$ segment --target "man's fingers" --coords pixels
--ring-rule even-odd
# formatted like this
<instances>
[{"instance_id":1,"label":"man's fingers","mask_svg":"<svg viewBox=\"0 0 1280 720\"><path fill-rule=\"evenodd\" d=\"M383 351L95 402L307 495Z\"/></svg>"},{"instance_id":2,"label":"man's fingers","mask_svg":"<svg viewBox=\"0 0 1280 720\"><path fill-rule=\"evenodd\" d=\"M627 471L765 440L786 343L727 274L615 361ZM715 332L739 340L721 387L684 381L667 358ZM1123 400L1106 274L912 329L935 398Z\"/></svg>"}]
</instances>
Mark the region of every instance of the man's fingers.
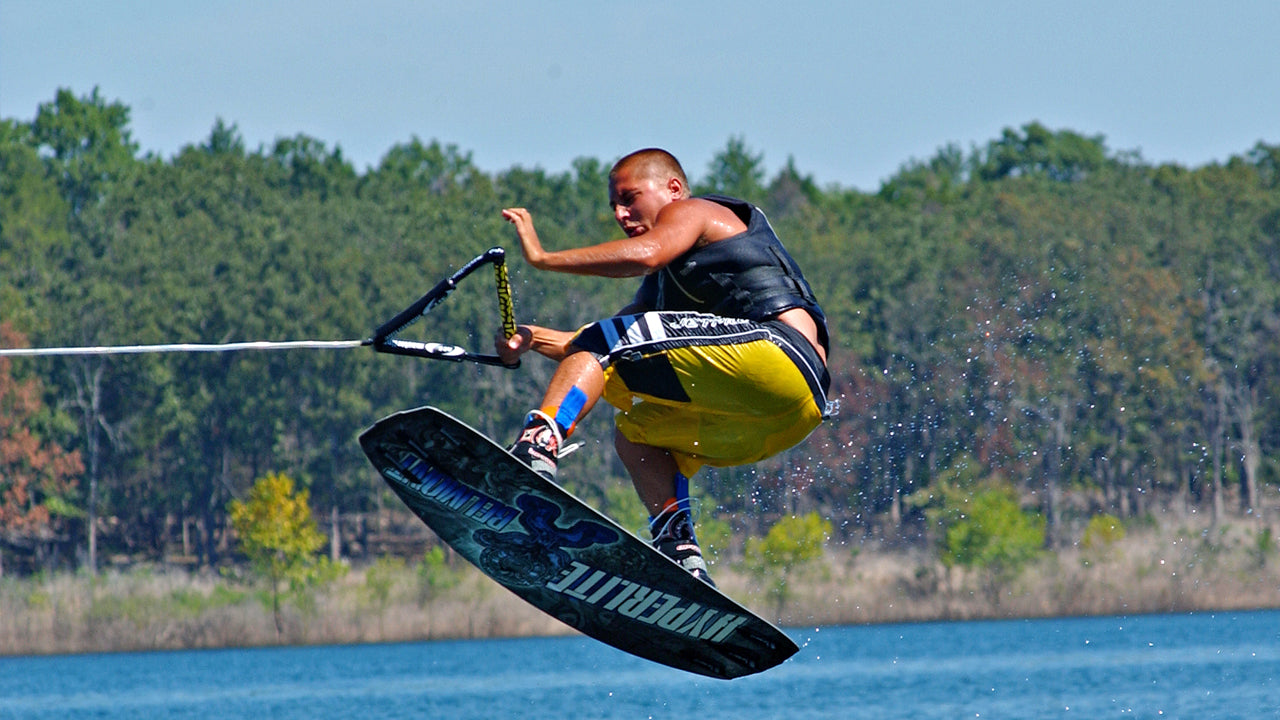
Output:
<instances>
[{"instance_id":1,"label":"man's fingers","mask_svg":"<svg viewBox=\"0 0 1280 720\"><path fill-rule=\"evenodd\" d=\"M526 351L532 346L532 332L527 326L518 326L516 333L508 337L498 335L495 339L495 345L497 349L501 350L505 349L517 354L517 355Z\"/></svg>"}]
</instances>

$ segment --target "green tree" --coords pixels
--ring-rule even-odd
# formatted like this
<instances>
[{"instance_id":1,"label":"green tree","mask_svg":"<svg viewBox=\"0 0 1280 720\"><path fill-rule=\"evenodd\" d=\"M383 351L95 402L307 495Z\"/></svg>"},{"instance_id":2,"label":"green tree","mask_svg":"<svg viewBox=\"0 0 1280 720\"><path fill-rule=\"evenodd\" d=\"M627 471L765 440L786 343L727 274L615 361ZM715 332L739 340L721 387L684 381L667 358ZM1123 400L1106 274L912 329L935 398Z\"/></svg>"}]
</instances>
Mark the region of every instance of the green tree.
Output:
<instances>
[{"instance_id":1,"label":"green tree","mask_svg":"<svg viewBox=\"0 0 1280 720\"><path fill-rule=\"evenodd\" d=\"M982 575L984 592L993 605L998 605L1001 595L1027 564L1035 560L1042 554L1045 538L1045 521L1039 514L1024 511L1020 506L1016 488L998 476L979 477L974 466L965 463L947 472L933 488L921 491L913 500L927 508L926 513L937 532L939 558L946 568L960 567L979 571Z\"/></svg>"},{"instance_id":2,"label":"green tree","mask_svg":"<svg viewBox=\"0 0 1280 720\"><path fill-rule=\"evenodd\" d=\"M1069 130L1053 131L1037 121L1023 126L1021 133L1006 127L1000 139L989 144L981 171L986 179L998 179L1013 176L1042 174L1054 181L1071 181L1084 179L1089 173L1102 168L1106 161L1106 150L1103 136L1086 137Z\"/></svg>"},{"instance_id":3,"label":"green tree","mask_svg":"<svg viewBox=\"0 0 1280 720\"><path fill-rule=\"evenodd\" d=\"M58 260L70 243L67 227L68 208L39 155L29 125L0 119L0 316L31 334L48 330L37 323L49 324L51 319L37 309L49 301L57 281Z\"/></svg>"},{"instance_id":4,"label":"green tree","mask_svg":"<svg viewBox=\"0 0 1280 720\"><path fill-rule=\"evenodd\" d=\"M245 501L233 500L229 507L231 522L237 536L240 549L249 559L253 570L267 585L277 636L283 633L280 610L282 592L297 597L309 588L329 577L332 570L318 554L325 543L325 537L319 530L309 505L309 493L305 488L295 489L294 480L282 474L270 473L256 481Z\"/></svg>"},{"instance_id":5,"label":"green tree","mask_svg":"<svg viewBox=\"0 0 1280 720\"><path fill-rule=\"evenodd\" d=\"M40 105L31 128L36 142L51 151L53 164L64 195L75 215L101 199L112 183L129 170L138 147L128 129L130 109L119 101L108 102L95 87L92 93L78 98L70 89L59 89L54 100Z\"/></svg>"},{"instance_id":6,"label":"green tree","mask_svg":"<svg viewBox=\"0 0 1280 720\"><path fill-rule=\"evenodd\" d=\"M979 568L991 571L1000 585L1016 576L1024 565L1039 556L1044 540L1043 519L1036 515L1024 512L1020 507L1014 489L1005 485L978 490L967 504L969 508L965 517L949 524L945 529L942 558L945 565Z\"/></svg>"},{"instance_id":7,"label":"green tree","mask_svg":"<svg viewBox=\"0 0 1280 720\"><path fill-rule=\"evenodd\" d=\"M731 137L724 150L715 155L710 163L707 177L698 184L698 191L723 194L756 202L763 201L765 171L763 165L763 154L753 154L742 137Z\"/></svg>"},{"instance_id":8,"label":"green tree","mask_svg":"<svg viewBox=\"0 0 1280 720\"><path fill-rule=\"evenodd\" d=\"M822 557L825 545L833 530L832 524L814 511L804 515L785 517L772 526L763 538L749 538L745 550L744 565L750 574L766 584L769 595L775 600L778 615L782 612L786 602L794 593L790 583Z\"/></svg>"}]
</instances>

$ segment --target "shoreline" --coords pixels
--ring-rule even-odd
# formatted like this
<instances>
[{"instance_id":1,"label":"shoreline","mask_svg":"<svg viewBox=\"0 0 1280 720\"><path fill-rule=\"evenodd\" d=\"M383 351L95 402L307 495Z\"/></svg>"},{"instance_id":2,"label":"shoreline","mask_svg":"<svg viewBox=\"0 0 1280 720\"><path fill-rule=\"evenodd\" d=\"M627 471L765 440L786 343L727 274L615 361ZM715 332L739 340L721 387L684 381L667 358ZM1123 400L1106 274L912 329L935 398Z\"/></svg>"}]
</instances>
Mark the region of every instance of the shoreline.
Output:
<instances>
[{"instance_id":1,"label":"shoreline","mask_svg":"<svg viewBox=\"0 0 1280 720\"><path fill-rule=\"evenodd\" d=\"M570 635L576 631L528 605L468 565L409 565L393 561L354 568L336 582L284 607L280 635L260 592L212 572L195 573L161 566L106 572L94 578L80 574L0 580L0 656L34 656L167 650L380 643ZM924 549L889 549L871 541L855 546L829 545L822 561L793 570L782 602L728 561L711 566L722 592L783 628L902 623L1143 615L1190 612L1240 612L1280 608L1280 552L1270 545L1264 522L1238 521L1210 532L1193 526L1143 528L1102 549L1071 547L1048 554L1007 584L994 584L984 573L945 568Z\"/></svg>"}]
</instances>

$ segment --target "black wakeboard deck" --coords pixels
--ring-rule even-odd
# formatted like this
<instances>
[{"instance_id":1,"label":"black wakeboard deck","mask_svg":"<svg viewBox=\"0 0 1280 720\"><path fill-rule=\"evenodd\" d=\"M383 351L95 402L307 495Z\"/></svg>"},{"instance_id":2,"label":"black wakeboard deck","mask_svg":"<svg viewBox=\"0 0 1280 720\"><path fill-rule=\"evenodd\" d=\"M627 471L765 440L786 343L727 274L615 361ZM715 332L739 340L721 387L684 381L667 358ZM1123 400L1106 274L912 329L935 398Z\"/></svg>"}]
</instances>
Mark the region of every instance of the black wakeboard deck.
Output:
<instances>
[{"instance_id":1,"label":"black wakeboard deck","mask_svg":"<svg viewBox=\"0 0 1280 720\"><path fill-rule=\"evenodd\" d=\"M631 654L683 670L728 680L770 669L798 651L797 645L783 632L692 575L646 543L555 484L539 476L490 439L437 408L423 407L385 417L359 436L362 448L391 488L443 541L490 577L536 607L585 634Z\"/></svg>"}]
</instances>

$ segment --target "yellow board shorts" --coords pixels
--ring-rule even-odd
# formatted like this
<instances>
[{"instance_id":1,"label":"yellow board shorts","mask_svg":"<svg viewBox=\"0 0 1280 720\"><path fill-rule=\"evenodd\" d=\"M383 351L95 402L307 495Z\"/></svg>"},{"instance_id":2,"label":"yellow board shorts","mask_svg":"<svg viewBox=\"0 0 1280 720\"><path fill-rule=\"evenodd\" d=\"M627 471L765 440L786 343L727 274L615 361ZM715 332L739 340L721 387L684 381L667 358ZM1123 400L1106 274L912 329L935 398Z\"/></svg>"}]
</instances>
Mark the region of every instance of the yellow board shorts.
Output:
<instances>
[{"instance_id":1,"label":"yellow board shorts","mask_svg":"<svg viewBox=\"0 0 1280 720\"><path fill-rule=\"evenodd\" d=\"M824 365L810 343L796 330L780 322L759 322L692 312L657 311L609 318L582 328L571 343L598 356L605 372L604 400L618 409L616 424L623 436L635 443L671 451L681 473L690 478L703 464L718 467L755 463L799 443L819 425L825 414L829 377Z\"/></svg>"}]
</instances>

